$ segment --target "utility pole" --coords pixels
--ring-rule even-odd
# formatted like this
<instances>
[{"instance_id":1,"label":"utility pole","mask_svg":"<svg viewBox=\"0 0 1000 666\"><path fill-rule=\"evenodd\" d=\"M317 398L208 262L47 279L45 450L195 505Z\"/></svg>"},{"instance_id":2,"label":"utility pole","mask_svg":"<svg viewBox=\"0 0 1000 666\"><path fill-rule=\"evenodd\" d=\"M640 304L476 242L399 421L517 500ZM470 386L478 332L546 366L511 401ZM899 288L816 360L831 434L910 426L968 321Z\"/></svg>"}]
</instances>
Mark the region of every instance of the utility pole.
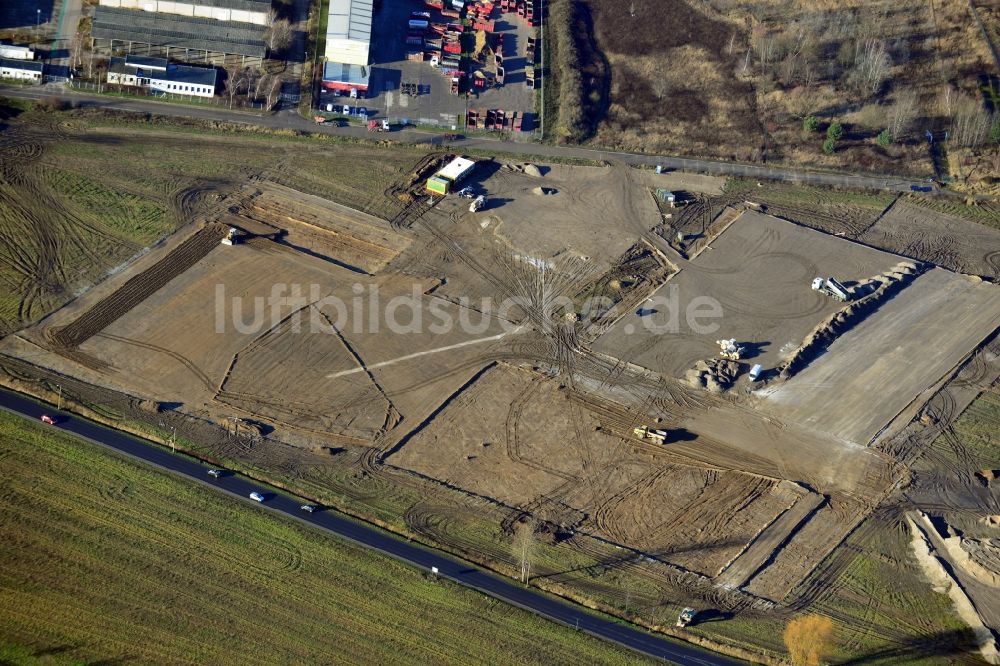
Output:
<instances>
[{"instance_id":1,"label":"utility pole","mask_svg":"<svg viewBox=\"0 0 1000 666\"><path fill-rule=\"evenodd\" d=\"M61 385L57 384L57 411L62 409L61 405L62 399L62 389Z\"/></svg>"}]
</instances>

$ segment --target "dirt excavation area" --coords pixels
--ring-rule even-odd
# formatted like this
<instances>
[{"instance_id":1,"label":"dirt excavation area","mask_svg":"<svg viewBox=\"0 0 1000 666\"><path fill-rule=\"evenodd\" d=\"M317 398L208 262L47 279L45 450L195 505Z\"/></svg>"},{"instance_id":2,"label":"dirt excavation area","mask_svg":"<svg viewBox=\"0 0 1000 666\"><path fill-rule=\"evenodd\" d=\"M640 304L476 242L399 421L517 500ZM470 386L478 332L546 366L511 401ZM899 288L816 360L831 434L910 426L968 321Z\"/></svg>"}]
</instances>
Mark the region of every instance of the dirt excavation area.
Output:
<instances>
[{"instance_id":1,"label":"dirt excavation area","mask_svg":"<svg viewBox=\"0 0 1000 666\"><path fill-rule=\"evenodd\" d=\"M858 238L862 242L891 250L910 258L931 262L954 271L996 279L1000 274L1000 231L957 217L937 212L899 200L881 217Z\"/></svg>"},{"instance_id":2,"label":"dirt excavation area","mask_svg":"<svg viewBox=\"0 0 1000 666\"><path fill-rule=\"evenodd\" d=\"M598 418L556 382L531 372L503 365L492 368L451 402L428 425L418 430L388 462L527 510L566 529L589 531L702 575L714 577L728 567L763 529L796 504L811 505L818 496L795 483L691 464L663 449L656 449L605 432ZM794 528L794 523L785 527L784 537Z\"/></svg>"},{"instance_id":3,"label":"dirt excavation area","mask_svg":"<svg viewBox=\"0 0 1000 666\"><path fill-rule=\"evenodd\" d=\"M771 369L787 358L821 319L838 310L841 303L809 287L816 276L835 277L847 286L889 268L901 258L754 211L746 211L692 260L680 264L680 270L642 307L624 316L592 346L595 350L679 379L700 360L718 356L720 338L734 338L747 348L744 359Z\"/></svg>"},{"instance_id":4,"label":"dirt excavation area","mask_svg":"<svg viewBox=\"0 0 1000 666\"><path fill-rule=\"evenodd\" d=\"M899 200L873 203L869 231L901 256L766 214L721 179L608 166L540 165L481 158L462 185L487 194L481 211L457 194L430 198L425 179L454 155L436 152L420 157L356 211L295 180L262 173L217 190L208 184L186 203L188 223L49 316L0 340L0 377L19 387L37 375L48 391L66 385L87 409L127 414L161 433L177 424L222 463L270 475L318 503L344 509L508 573L516 569L511 542L521 524L533 524L540 554L533 580L660 626L671 626L683 606L716 609L728 621L703 623L696 631L741 647L760 644L738 627L777 622L834 590L854 553L841 544L877 515L890 526L914 462L935 460L928 444L959 415L939 406L943 396L982 392L994 381L975 371L1000 357L983 346L1000 324L998 285L927 262L927 247L907 258L907 225L918 213ZM726 199L723 206L698 200L709 234L678 251L652 192L660 186ZM998 243L979 228L984 263L962 267L986 273ZM844 291L813 288L817 278L834 278ZM921 208L928 244L933 242L933 219ZM717 341L730 339L736 348L725 357ZM598 296L605 302L594 310L582 306ZM955 480L980 478L954 470Z\"/></svg>"},{"instance_id":5,"label":"dirt excavation area","mask_svg":"<svg viewBox=\"0 0 1000 666\"><path fill-rule=\"evenodd\" d=\"M951 370L972 350L1000 326L1000 287L942 269L934 269L922 275L853 328L836 339L825 352L792 378L774 388L761 389L757 394L764 399L759 408L784 420L794 421L817 431L860 444L868 444L909 404ZM837 409L829 409L831 395L836 396Z\"/></svg>"}]
</instances>

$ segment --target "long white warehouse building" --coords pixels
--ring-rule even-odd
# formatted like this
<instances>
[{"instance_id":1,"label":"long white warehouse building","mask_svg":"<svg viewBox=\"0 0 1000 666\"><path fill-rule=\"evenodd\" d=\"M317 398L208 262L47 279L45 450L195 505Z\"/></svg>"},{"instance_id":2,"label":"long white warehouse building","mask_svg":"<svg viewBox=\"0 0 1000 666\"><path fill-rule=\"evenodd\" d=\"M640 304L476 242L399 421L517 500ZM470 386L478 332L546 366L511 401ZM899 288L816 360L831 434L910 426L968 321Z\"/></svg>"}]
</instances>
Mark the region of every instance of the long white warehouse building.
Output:
<instances>
[{"instance_id":1,"label":"long white warehouse building","mask_svg":"<svg viewBox=\"0 0 1000 666\"><path fill-rule=\"evenodd\" d=\"M372 0L330 0L325 52L325 56L328 62L367 67L369 60L369 51L371 36L373 5Z\"/></svg>"}]
</instances>

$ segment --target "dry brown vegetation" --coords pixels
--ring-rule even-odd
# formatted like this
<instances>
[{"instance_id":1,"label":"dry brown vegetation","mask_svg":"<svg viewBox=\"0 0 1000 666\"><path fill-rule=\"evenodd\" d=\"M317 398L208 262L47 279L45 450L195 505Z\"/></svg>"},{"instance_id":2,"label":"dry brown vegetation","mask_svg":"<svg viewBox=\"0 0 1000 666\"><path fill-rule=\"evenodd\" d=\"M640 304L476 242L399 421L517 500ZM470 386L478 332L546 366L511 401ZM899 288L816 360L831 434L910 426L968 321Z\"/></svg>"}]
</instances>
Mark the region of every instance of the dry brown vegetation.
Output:
<instances>
[{"instance_id":1,"label":"dry brown vegetation","mask_svg":"<svg viewBox=\"0 0 1000 666\"><path fill-rule=\"evenodd\" d=\"M608 0L585 0L582 4L591 10L596 44L610 65L610 102L597 130L596 143L623 149L677 153L752 161L775 161L854 167L883 172L930 173L933 157L923 136L926 129L940 137L948 130L962 130L953 143L976 150L987 142L992 119L980 89L983 79L996 71L988 42L972 16L969 5L961 0L943 0L917 5L879 0L875 2L820 2L800 0L713 0L695 5L684 0L616 2ZM827 124L841 122L845 133L828 156L821 151ZM820 122L817 132L804 132L803 118L814 114ZM888 128L894 139L890 146L877 145L876 136Z\"/></svg>"},{"instance_id":2,"label":"dry brown vegetation","mask_svg":"<svg viewBox=\"0 0 1000 666\"><path fill-rule=\"evenodd\" d=\"M797 666L818 666L823 663L824 656L829 650L834 627L833 622L830 618L818 615L806 615L794 619L789 622L784 632L783 637L793 663Z\"/></svg>"}]
</instances>

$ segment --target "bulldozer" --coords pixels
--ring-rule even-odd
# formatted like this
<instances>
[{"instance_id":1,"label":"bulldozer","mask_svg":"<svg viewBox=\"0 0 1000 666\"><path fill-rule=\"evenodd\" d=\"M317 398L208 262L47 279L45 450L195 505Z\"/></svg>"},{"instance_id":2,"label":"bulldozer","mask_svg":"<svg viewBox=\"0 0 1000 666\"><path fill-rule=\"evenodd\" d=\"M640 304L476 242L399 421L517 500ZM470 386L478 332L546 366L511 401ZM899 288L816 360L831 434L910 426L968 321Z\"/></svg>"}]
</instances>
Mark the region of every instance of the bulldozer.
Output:
<instances>
[{"instance_id":1,"label":"bulldozer","mask_svg":"<svg viewBox=\"0 0 1000 666\"><path fill-rule=\"evenodd\" d=\"M729 339L727 340L719 340L715 341L720 345L720 354L721 358L733 361L737 361L740 360L745 352L745 348L737 344L736 339Z\"/></svg>"},{"instance_id":2,"label":"bulldozer","mask_svg":"<svg viewBox=\"0 0 1000 666\"><path fill-rule=\"evenodd\" d=\"M665 444L669 433L665 430L659 429L653 429L646 426L641 426L633 428L633 434L641 439L653 442L659 444Z\"/></svg>"}]
</instances>

